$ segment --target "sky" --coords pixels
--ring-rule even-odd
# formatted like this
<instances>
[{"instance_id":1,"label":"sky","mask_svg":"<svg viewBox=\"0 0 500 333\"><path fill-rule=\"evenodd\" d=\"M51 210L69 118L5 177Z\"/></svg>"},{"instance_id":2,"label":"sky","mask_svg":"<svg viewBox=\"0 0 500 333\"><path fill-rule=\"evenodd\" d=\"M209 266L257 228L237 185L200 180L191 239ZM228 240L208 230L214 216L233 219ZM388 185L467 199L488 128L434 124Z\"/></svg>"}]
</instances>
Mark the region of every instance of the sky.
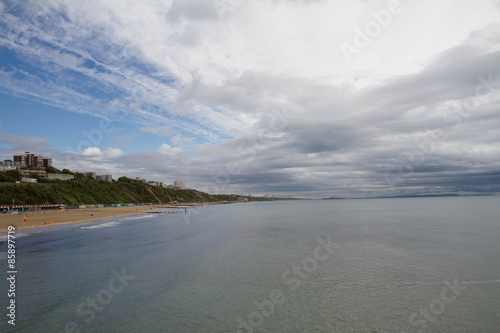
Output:
<instances>
[{"instance_id":1,"label":"sky","mask_svg":"<svg viewBox=\"0 0 500 333\"><path fill-rule=\"evenodd\" d=\"M500 0L373 0L143 0L69 1L57 0L0 1L0 160L28 151L52 157L55 168L102 173L170 182L182 177L188 187L207 192L311 198L338 197L356 198L409 195L458 194L500 194Z\"/></svg>"}]
</instances>

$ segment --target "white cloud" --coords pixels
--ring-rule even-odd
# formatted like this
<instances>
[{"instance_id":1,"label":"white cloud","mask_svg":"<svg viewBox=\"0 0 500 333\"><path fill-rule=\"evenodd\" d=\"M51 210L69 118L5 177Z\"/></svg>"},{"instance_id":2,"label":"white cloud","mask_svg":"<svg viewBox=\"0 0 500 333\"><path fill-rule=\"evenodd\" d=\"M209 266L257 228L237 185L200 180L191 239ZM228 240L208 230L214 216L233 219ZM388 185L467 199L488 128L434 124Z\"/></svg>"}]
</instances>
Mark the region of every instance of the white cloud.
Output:
<instances>
[{"instance_id":1,"label":"white cloud","mask_svg":"<svg viewBox=\"0 0 500 333\"><path fill-rule=\"evenodd\" d=\"M182 149L178 147L172 147L169 145L164 143L158 148L158 152L165 155L169 155L178 153L182 152Z\"/></svg>"},{"instance_id":2,"label":"white cloud","mask_svg":"<svg viewBox=\"0 0 500 333\"><path fill-rule=\"evenodd\" d=\"M499 21L500 17L489 0L471 2L441 1L401 2L399 14L391 14L390 21L355 58L351 65L346 62L339 47L343 43L353 43L356 28L364 29L367 23L374 21L373 14L388 10L388 1L365 2L343 1L291 2L245 1L235 7L220 19L210 1L202 4L195 1L150 2L130 1L90 3L82 2L36 2L21 8L23 16L6 15L4 20L10 32L0 39L0 44L20 53L35 66L59 73L57 81L30 75L28 80L16 80L8 85L26 95L69 110L107 117L117 117L128 122L137 122L147 127L168 122L173 131L187 131L214 142L234 130L244 133L257 119L249 114L268 107L278 99L295 103L293 95L274 86L266 90L260 88L266 82L241 80L250 73L265 73L268 78L275 78L276 85L280 79L292 84L305 79L326 85L356 88L363 88L392 76L419 71L436 54L461 42L473 31ZM122 96L96 97L69 82L79 82L83 76L88 86L114 93L120 91ZM43 26L29 16L47 17ZM73 80L67 73L80 73L79 80ZM198 89L192 90L192 84L199 80ZM38 39L45 43L28 43ZM70 19L63 21L61 12Z\"/></svg>"},{"instance_id":3,"label":"white cloud","mask_svg":"<svg viewBox=\"0 0 500 333\"><path fill-rule=\"evenodd\" d=\"M171 141L174 145L179 146L183 146L191 143L196 139L194 138L185 138L180 136L182 135L178 134L177 135L171 138Z\"/></svg>"},{"instance_id":4,"label":"white cloud","mask_svg":"<svg viewBox=\"0 0 500 333\"><path fill-rule=\"evenodd\" d=\"M89 156L98 156L102 155L100 148L96 147L88 147L90 148L86 148L82 153L82 155Z\"/></svg>"},{"instance_id":5,"label":"white cloud","mask_svg":"<svg viewBox=\"0 0 500 333\"><path fill-rule=\"evenodd\" d=\"M107 149L103 151L103 155L107 158L112 158L117 157L123 155L123 151L121 149L115 148L107 148Z\"/></svg>"},{"instance_id":6,"label":"white cloud","mask_svg":"<svg viewBox=\"0 0 500 333\"><path fill-rule=\"evenodd\" d=\"M163 137L170 136L172 132L171 128L168 126L160 126L158 127L141 127L138 129L142 132L146 133L150 133L154 134L159 137Z\"/></svg>"},{"instance_id":7,"label":"white cloud","mask_svg":"<svg viewBox=\"0 0 500 333\"><path fill-rule=\"evenodd\" d=\"M102 151L97 147L89 147L84 150L81 154L85 156L91 156L107 158L113 158L118 156L123 155L123 151L121 149L115 148L107 148L106 150Z\"/></svg>"}]
</instances>

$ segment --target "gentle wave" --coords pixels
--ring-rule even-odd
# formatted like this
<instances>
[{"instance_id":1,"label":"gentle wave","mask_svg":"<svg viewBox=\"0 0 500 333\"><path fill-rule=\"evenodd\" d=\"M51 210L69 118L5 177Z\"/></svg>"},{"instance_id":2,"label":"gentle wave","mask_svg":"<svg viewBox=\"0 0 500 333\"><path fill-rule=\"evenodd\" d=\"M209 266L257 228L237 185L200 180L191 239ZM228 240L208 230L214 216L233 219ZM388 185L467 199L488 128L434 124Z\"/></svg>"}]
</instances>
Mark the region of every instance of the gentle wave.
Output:
<instances>
[{"instance_id":1,"label":"gentle wave","mask_svg":"<svg viewBox=\"0 0 500 333\"><path fill-rule=\"evenodd\" d=\"M485 284L496 283L500 283L500 279L496 280L492 280L482 281L469 281L461 282L461 284Z\"/></svg>"},{"instance_id":2,"label":"gentle wave","mask_svg":"<svg viewBox=\"0 0 500 333\"><path fill-rule=\"evenodd\" d=\"M142 215L140 216L128 217L123 220L135 220L139 219L150 218L154 216L150 214L146 215Z\"/></svg>"},{"instance_id":3,"label":"gentle wave","mask_svg":"<svg viewBox=\"0 0 500 333\"><path fill-rule=\"evenodd\" d=\"M28 236L29 234L24 231L16 231L15 235L14 233L15 238L14 240L19 238ZM1 234L0 237L0 241L5 242L8 240L8 234L6 231L5 234ZM33 232L32 229L31 232Z\"/></svg>"},{"instance_id":4,"label":"gentle wave","mask_svg":"<svg viewBox=\"0 0 500 333\"><path fill-rule=\"evenodd\" d=\"M119 222L113 221L114 222L109 222L101 224L85 227L81 227L81 229L98 229L103 228L114 227L120 224Z\"/></svg>"},{"instance_id":5,"label":"gentle wave","mask_svg":"<svg viewBox=\"0 0 500 333\"><path fill-rule=\"evenodd\" d=\"M340 282L336 283L330 280L324 280L320 283L331 285L334 285L343 288L358 287L362 287L393 286L404 286L427 285L443 285L446 281L416 281L394 282ZM475 280L469 281L459 281L458 284L461 285L484 284L489 284L500 283L500 279L495 280L487 280L479 281ZM309 281L312 284L318 284L318 282ZM453 282L448 280L448 282L454 283Z\"/></svg>"}]
</instances>

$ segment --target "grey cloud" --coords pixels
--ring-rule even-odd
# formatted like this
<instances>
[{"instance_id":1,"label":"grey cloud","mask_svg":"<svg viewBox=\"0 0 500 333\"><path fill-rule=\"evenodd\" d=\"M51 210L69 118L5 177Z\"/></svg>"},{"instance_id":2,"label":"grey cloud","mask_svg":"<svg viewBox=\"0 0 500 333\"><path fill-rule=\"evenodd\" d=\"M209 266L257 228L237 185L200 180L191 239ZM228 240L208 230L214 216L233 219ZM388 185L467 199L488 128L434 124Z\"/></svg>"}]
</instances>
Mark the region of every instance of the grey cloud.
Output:
<instances>
[{"instance_id":1,"label":"grey cloud","mask_svg":"<svg viewBox=\"0 0 500 333\"><path fill-rule=\"evenodd\" d=\"M201 20L212 20L218 18L217 13L213 5L213 1L193 0L175 0L172 4L170 9L167 14L167 20L177 21L181 18L191 19L196 21Z\"/></svg>"},{"instance_id":2,"label":"grey cloud","mask_svg":"<svg viewBox=\"0 0 500 333\"><path fill-rule=\"evenodd\" d=\"M21 136L3 133L0 132L0 143L8 144L11 147L9 148L0 149L5 156L5 159L12 159L12 155L20 153L27 151L37 152L40 154L45 154L49 155L58 152L54 149L49 146L49 140L46 138L27 136Z\"/></svg>"},{"instance_id":3,"label":"grey cloud","mask_svg":"<svg viewBox=\"0 0 500 333\"><path fill-rule=\"evenodd\" d=\"M198 78L195 70L191 84L176 82L175 86L144 80L139 69L123 80L108 73L101 74L87 68L89 77L98 79L95 88L101 83L112 85L119 94L104 115L99 107L109 102L88 99L88 95L77 95L73 86L44 85L57 92L66 92L79 102L71 105L85 105L92 114L109 116L130 108L134 111L128 120L148 127L145 131L163 134L152 127L169 124L172 128L195 132L213 140L193 151L172 151L165 155L154 151L138 152L99 161L89 156L79 156L82 167L95 165L99 170L110 169L114 175L138 176L167 181L182 177L191 186L216 189L223 193L286 193L301 196L339 196L360 197L374 195L389 195L456 193L488 193L500 191L500 132L499 103L498 97L482 101L470 115L464 116L459 104L466 98L474 95L480 76L500 80L500 51L491 46L498 41L498 28L489 28L473 34L469 40L436 56L419 72L392 78L361 90L356 89L350 80L335 83L242 66L242 73L224 81L215 83ZM218 18L211 1L174 1L166 16L168 20L179 21L186 20L186 29L173 39L188 47L199 43L204 24ZM18 149L32 147L52 153L49 142L25 137L23 142L4 134L0 139ZM221 118L249 121L241 131L233 130L237 138L219 141L224 130ZM197 106L204 106L220 117L212 122L203 120L204 109L195 112ZM277 111L285 118L278 128L271 123ZM70 58L60 58L59 69L72 68ZM120 63L124 59L120 56L107 59L107 63ZM129 52L125 49L113 49L107 56ZM447 134L441 139L431 138L436 130ZM72 155L53 152L61 161ZM98 42L90 41L93 51L103 45ZM132 69L126 66L119 69L129 74ZM165 88L171 89L166 99L162 94ZM162 117L167 112L177 115L171 118ZM72 111L69 104L56 104ZM36 95L41 96L47 91L38 89ZM386 178L398 180L391 184ZM180 136L175 143L182 145ZM186 118L175 118L186 113ZM230 170L236 164L238 171Z\"/></svg>"},{"instance_id":4,"label":"grey cloud","mask_svg":"<svg viewBox=\"0 0 500 333\"><path fill-rule=\"evenodd\" d=\"M370 90L364 97L367 100L377 101L379 106L389 106L392 110L396 108L402 111L408 110L420 105L428 105L446 100L463 99L470 96L474 96L476 87L481 84L479 77L488 78L491 74L497 81L500 74L500 51L483 54L480 49L465 45L467 46L456 47L440 55L436 61L423 69L420 73L409 75L391 80L382 86Z\"/></svg>"}]
</instances>

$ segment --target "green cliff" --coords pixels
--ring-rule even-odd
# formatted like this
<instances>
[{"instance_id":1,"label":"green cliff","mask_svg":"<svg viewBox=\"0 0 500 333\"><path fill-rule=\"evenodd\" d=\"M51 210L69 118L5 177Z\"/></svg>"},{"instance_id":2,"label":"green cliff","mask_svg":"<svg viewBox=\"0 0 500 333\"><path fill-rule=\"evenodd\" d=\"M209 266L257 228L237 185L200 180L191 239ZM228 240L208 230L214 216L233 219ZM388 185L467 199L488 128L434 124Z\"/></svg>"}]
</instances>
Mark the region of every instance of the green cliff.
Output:
<instances>
[{"instance_id":1,"label":"green cliff","mask_svg":"<svg viewBox=\"0 0 500 333\"><path fill-rule=\"evenodd\" d=\"M233 195L213 195L190 189L172 189L148 185L138 181L130 180L129 182L117 181L110 182L98 181L87 179L81 179L69 181L45 183L25 184L0 183L0 205L12 204L13 198L16 204L66 204L70 206L85 204L111 204L116 203L120 204L131 203L156 203L160 202L165 203L176 201L180 203L197 202L207 202L238 201L241 197Z\"/></svg>"}]
</instances>

